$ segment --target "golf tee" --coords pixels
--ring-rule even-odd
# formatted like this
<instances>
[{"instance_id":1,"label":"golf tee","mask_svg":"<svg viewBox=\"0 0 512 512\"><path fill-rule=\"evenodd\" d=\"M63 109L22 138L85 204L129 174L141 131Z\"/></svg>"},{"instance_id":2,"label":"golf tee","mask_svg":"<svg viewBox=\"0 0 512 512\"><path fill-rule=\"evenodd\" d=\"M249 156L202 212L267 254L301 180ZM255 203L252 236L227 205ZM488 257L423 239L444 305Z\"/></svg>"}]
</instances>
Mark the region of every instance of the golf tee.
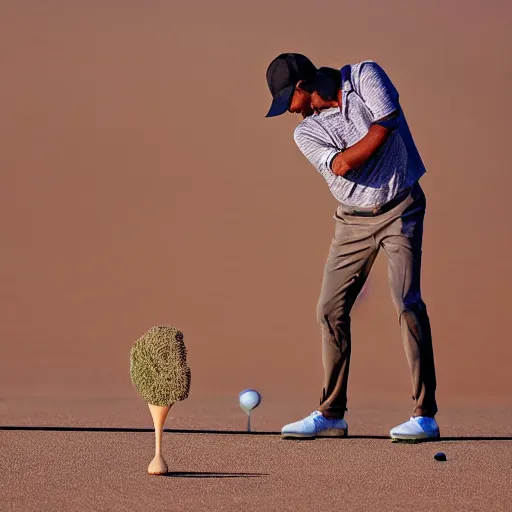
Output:
<instances>
[{"instance_id":1,"label":"golf tee","mask_svg":"<svg viewBox=\"0 0 512 512\"><path fill-rule=\"evenodd\" d=\"M167 465L162 455L162 451L161 447L163 430L166 418L171 407L172 406L159 406L148 404L153 421L155 433L155 456L148 468L148 472L151 474L162 474L168 471Z\"/></svg>"}]
</instances>

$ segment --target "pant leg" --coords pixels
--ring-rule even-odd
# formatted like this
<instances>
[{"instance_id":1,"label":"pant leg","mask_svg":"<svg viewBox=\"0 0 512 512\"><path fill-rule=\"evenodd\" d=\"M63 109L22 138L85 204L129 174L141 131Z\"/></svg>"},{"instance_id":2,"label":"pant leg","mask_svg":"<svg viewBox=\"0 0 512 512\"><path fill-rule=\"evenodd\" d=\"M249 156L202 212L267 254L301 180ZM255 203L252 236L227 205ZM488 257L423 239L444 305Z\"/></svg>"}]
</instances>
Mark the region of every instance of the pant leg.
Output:
<instances>
[{"instance_id":1,"label":"pant leg","mask_svg":"<svg viewBox=\"0 0 512 512\"><path fill-rule=\"evenodd\" d=\"M414 405L413 416L435 416L438 410L435 397L436 379L430 322L425 304L422 299L420 282L423 230L426 200L418 185L415 190L414 202L387 228L379 242L388 257L388 269L392 298L398 313L400 327L405 350L411 372Z\"/></svg>"},{"instance_id":2,"label":"pant leg","mask_svg":"<svg viewBox=\"0 0 512 512\"><path fill-rule=\"evenodd\" d=\"M322 340L322 355L325 378L319 410L328 417L343 418L346 410L347 390L351 348L350 313L355 301L365 282L378 252L378 248L371 230L366 226L358 226L355 221L346 222L339 210L335 215L336 222L335 235L332 241L325 267L322 285L317 307L317 319L320 325Z\"/></svg>"}]
</instances>

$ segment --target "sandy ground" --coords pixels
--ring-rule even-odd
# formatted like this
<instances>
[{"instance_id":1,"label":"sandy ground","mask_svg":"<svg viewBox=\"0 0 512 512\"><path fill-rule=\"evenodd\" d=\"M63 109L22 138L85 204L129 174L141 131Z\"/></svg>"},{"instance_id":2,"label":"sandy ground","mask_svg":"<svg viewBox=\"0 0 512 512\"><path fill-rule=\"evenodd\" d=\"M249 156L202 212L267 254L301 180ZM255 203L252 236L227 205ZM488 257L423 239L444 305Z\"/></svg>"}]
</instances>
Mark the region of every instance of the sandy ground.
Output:
<instances>
[{"instance_id":1,"label":"sandy ground","mask_svg":"<svg viewBox=\"0 0 512 512\"><path fill-rule=\"evenodd\" d=\"M234 401L226 397L216 403L183 403L176 406L167 422L163 448L171 473L164 477L152 477L145 474L154 446L149 414L140 400L105 401L81 400L66 408L64 401L48 401L46 409L31 417L32 426L5 420L0 432L1 452L2 510L9 511L200 511L307 511L320 508L360 511L384 510L389 511L508 511L512 497L512 413L510 408L489 408L475 411L451 408L438 416L443 436L443 441L412 445L394 444L386 437L389 428L406 417L404 408L366 407L348 414L350 438L338 440L290 441L280 439L278 432L283 422L294 420L304 406L263 402L253 415L253 434L245 433L245 416ZM448 460L440 463L432 458L437 451L445 452ZM18 407L20 421L35 404L27 400L25 413Z\"/></svg>"},{"instance_id":2,"label":"sandy ground","mask_svg":"<svg viewBox=\"0 0 512 512\"><path fill-rule=\"evenodd\" d=\"M275 435L165 434L164 448L170 468L169 476L151 477L145 474L153 445L152 433L106 432L11 432L1 433L5 447L2 451L2 510L9 511L181 511L305 511L321 508L359 511L380 510L399 511L412 509L422 511L508 511L512 497L512 439L467 441L462 439L411 446L394 444L384 439L351 438L344 440L284 441ZM445 451L448 461L438 463L432 456L438 451Z\"/></svg>"}]
</instances>

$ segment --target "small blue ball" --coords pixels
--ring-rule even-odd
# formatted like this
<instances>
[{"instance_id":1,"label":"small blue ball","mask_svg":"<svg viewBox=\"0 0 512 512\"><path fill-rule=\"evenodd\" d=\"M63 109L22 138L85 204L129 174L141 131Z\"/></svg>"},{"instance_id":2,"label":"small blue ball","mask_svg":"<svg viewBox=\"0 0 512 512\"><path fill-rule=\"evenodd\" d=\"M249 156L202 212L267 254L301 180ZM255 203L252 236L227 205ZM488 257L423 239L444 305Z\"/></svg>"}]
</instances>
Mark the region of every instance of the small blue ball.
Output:
<instances>
[{"instance_id":1,"label":"small blue ball","mask_svg":"<svg viewBox=\"0 0 512 512\"><path fill-rule=\"evenodd\" d=\"M434 459L438 461L445 461L447 460L446 455L444 452L439 452L434 455Z\"/></svg>"}]
</instances>

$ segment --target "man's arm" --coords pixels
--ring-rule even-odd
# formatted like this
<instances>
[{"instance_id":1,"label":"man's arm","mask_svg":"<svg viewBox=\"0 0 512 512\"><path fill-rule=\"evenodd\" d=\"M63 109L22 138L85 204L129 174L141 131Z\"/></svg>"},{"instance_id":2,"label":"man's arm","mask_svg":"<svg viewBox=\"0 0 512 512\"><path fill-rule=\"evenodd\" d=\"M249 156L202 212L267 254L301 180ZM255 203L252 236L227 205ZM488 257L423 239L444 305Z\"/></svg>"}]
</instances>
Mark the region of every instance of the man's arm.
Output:
<instances>
[{"instance_id":1,"label":"man's arm","mask_svg":"<svg viewBox=\"0 0 512 512\"><path fill-rule=\"evenodd\" d=\"M342 150L326 140L319 137L319 135L307 127L299 125L295 131L294 136L295 141L298 147L304 155L317 170L321 172L328 171L338 176L343 176L349 171L357 168L364 164L371 156L387 139L391 130L387 127L377 124L373 124L366 135L359 141L349 148ZM381 123L394 122L393 116L389 116Z\"/></svg>"},{"instance_id":2,"label":"man's arm","mask_svg":"<svg viewBox=\"0 0 512 512\"><path fill-rule=\"evenodd\" d=\"M374 121L370 126L368 133L358 142L344 151L339 153L331 162L331 171L338 176L343 176L351 170L361 167L386 141L391 131L397 127L399 112L398 92L382 68L374 62L363 63L359 85L359 93L374 117Z\"/></svg>"},{"instance_id":3,"label":"man's arm","mask_svg":"<svg viewBox=\"0 0 512 512\"><path fill-rule=\"evenodd\" d=\"M365 164L376 151L385 143L391 132L394 123L396 123L396 114L392 114L379 122L371 125L367 134L358 142L344 151L337 154L331 162L331 169L333 173L339 176L344 176L347 172L358 168Z\"/></svg>"},{"instance_id":4,"label":"man's arm","mask_svg":"<svg viewBox=\"0 0 512 512\"><path fill-rule=\"evenodd\" d=\"M317 170L321 173L327 172L332 173L331 166L331 161L341 149L335 146L324 138L309 125L302 123L294 130L294 139L299 149L302 153Z\"/></svg>"}]
</instances>

